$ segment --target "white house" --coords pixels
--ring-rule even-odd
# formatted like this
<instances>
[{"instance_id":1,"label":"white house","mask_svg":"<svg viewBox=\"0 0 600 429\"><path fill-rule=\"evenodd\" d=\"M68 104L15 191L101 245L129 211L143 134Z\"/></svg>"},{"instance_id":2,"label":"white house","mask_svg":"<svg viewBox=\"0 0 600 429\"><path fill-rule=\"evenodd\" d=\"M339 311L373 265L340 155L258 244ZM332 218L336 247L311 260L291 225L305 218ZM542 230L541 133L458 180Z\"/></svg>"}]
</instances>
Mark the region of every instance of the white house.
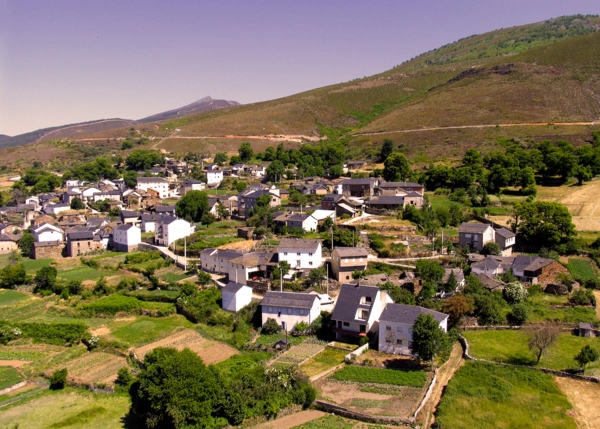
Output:
<instances>
[{"instance_id":1,"label":"white house","mask_svg":"<svg viewBox=\"0 0 600 429\"><path fill-rule=\"evenodd\" d=\"M316 231L318 226L318 222L315 218L310 215L304 213L304 214L297 213L290 216L287 220L287 225L290 229L294 228L298 228L303 230L307 232L312 232Z\"/></svg>"},{"instance_id":2,"label":"white house","mask_svg":"<svg viewBox=\"0 0 600 429\"><path fill-rule=\"evenodd\" d=\"M270 318L274 319L284 330L288 332L292 331L295 325L300 322L304 322L309 326L320 314L320 301L317 295L301 293L267 291L261 303L262 317L262 326Z\"/></svg>"},{"instance_id":3,"label":"white house","mask_svg":"<svg viewBox=\"0 0 600 429\"><path fill-rule=\"evenodd\" d=\"M182 219L178 219L170 216L165 216L156 222L155 231L155 243L164 246L168 246L177 240L188 236L193 233L195 228L188 222Z\"/></svg>"},{"instance_id":4,"label":"white house","mask_svg":"<svg viewBox=\"0 0 600 429\"><path fill-rule=\"evenodd\" d=\"M317 222L318 225L321 225L328 217L332 220L335 225L336 221L336 214L335 210L331 210L317 209L311 215Z\"/></svg>"},{"instance_id":5,"label":"white house","mask_svg":"<svg viewBox=\"0 0 600 429\"><path fill-rule=\"evenodd\" d=\"M85 182L80 180L74 179L69 179L71 180L66 180L65 185L66 188L73 187L83 186L85 183Z\"/></svg>"},{"instance_id":6,"label":"white house","mask_svg":"<svg viewBox=\"0 0 600 429\"><path fill-rule=\"evenodd\" d=\"M157 177L137 177L137 185L136 189L140 192L143 191L147 191L151 189L157 192L160 198L168 198L169 192L169 185L167 181L163 178Z\"/></svg>"},{"instance_id":7,"label":"white house","mask_svg":"<svg viewBox=\"0 0 600 429\"><path fill-rule=\"evenodd\" d=\"M53 242L57 241L61 242L64 241L64 231L60 228L56 226L52 225L48 223L44 223L32 229L32 234L35 238L37 242Z\"/></svg>"},{"instance_id":8,"label":"white house","mask_svg":"<svg viewBox=\"0 0 600 429\"><path fill-rule=\"evenodd\" d=\"M215 273L228 273L231 265L229 261L240 256L244 253L238 250L221 250L213 248L209 248L202 251L200 255L201 268L205 271Z\"/></svg>"},{"instance_id":9,"label":"white house","mask_svg":"<svg viewBox=\"0 0 600 429\"><path fill-rule=\"evenodd\" d=\"M229 259L227 272L229 280L244 284L250 279L251 279L256 281L267 278L268 266L272 267L276 266L275 257L275 253L268 253L250 252Z\"/></svg>"},{"instance_id":10,"label":"white house","mask_svg":"<svg viewBox=\"0 0 600 429\"><path fill-rule=\"evenodd\" d=\"M443 331L447 332L448 315L439 312L416 306L388 303L382 313L379 319L379 351L396 354L411 355L410 346L412 342L412 328L418 316L422 314L431 314Z\"/></svg>"},{"instance_id":11,"label":"white house","mask_svg":"<svg viewBox=\"0 0 600 429\"><path fill-rule=\"evenodd\" d=\"M279 262L285 261L289 263L292 269L311 269L318 268L322 263L322 246L320 240L287 238L282 240L281 240L277 250L278 252Z\"/></svg>"},{"instance_id":12,"label":"white house","mask_svg":"<svg viewBox=\"0 0 600 429\"><path fill-rule=\"evenodd\" d=\"M48 214L52 214L56 215L62 212L70 210L70 204L63 203L61 204L47 204L44 208L44 212Z\"/></svg>"},{"instance_id":13,"label":"white house","mask_svg":"<svg viewBox=\"0 0 600 429\"><path fill-rule=\"evenodd\" d=\"M221 170L208 170L206 173L207 181L207 185L211 186L212 185L216 185L222 182L223 180L223 171Z\"/></svg>"},{"instance_id":14,"label":"white house","mask_svg":"<svg viewBox=\"0 0 600 429\"><path fill-rule=\"evenodd\" d=\"M180 195L183 196L188 192L193 190L197 190L201 191L205 189L205 183L201 181L193 179L187 179L181 184L180 189Z\"/></svg>"},{"instance_id":15,"label":"white house","mask_svg":"<svg viewBox=\"0 0 600 429\"><path fill-rule=\"evenodd\" d=\"M337 338L344 338L345 336L360 337L364 337L370 332L376 332L378 327L378 322L381 314L386 305L394 302L386 292L375 286L363 286L359 284L343 284L342 286L331 318Z\"/></svg>"},{"instance_id":16,"label":"white house","mask_svg":"<svg viewBox=\"0 0 600 429\"><path fill-rule=\"evenodd\" d=\"M139 245L141 241L141 230L137 226L130 224L123 224L113 229L113 246L116 251L129 252L137 250Z\"/></svg>"},{"instance_id":17,"label":"white house","mask_svg":"<svg viewBox=\"0 0 600 429\"><path fill-rule=\"evenodd\" d=\"M156 224L159 220L163 218L162 216L155 214L142 214L141 217L141 226L142 232L155 232L155 228Z\"/></svg>"},{"instance_id":18,"label":"white house","mask_svg":"<svg viewBox=\"0 0 600 429\"><path fill-rule=\"evenodd\" d=\"M92 201L95 193L101 193L100 189L99 189L95 187L90 187L83 189L81 192L81 197L83 200Z\"/></svg>"},{"instance_id":19,"label":"white house","mask_svg":"<svg viewBox=\"0 0 600 429\"><path fill-rule=\"evenodd\" d=\"M25 200L25 204L31 205L35 205L36 207L36 211L39 210L40 204L39 198L36 196L30 196Z\"/></svg>"},{"instance_id":20,"label":"white house","mask_svg":"<svg viewBox=\"0 0 600 429\"><path fill-rule=\"evenodd\" d=\"M122 195L121 191L117 190L113 190L111 191L99 191L94 193L92 197L93 201L95 202L107 200L115 201L120 202L122 201Z\"/></svg>"},{"instance_id":21,"label":"white house","mask_svg":"<svg viewBox=\"0 0 600 429\"><path fill-rule=\"evenodd\" d=\"M227 311L230 311L235 313L244 307L250 304L252 300L252 288L242 284L231 281L222 289L222 308Z\"/></svg>"}]
</instances>

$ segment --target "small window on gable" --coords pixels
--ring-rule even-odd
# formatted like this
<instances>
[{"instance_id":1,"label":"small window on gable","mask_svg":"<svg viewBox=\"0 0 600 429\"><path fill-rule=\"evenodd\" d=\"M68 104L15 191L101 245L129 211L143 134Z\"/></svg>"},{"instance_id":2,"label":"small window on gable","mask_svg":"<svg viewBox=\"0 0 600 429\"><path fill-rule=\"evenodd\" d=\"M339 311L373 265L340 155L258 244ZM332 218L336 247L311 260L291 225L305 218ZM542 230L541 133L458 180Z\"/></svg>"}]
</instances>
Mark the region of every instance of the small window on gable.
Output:
<instances>
[{"instance_id":1,"label":"small window on gable","mask_svg":"<svg viewBox=\"0 0 600 429\"><path fill-rule=\"evenodd\" d=\"M349 322L343 322L343 326L349 327L347 326L349 326Z\"/></svg>"},{"instance_id":2,"label":"small window on gable","mask_svg":"<svg viewBox=\"0 0 600 429\"><path fill-rule=\"evenodd\" d=\"M396 341L397 345L403 345L403 343L402 339L397 339Z\"/></svg>"},{"instance_id":3,"label":"small window on gable","mask_svg":"<svg viewBox=\"0 0 600 429\"><path fill-rule=\"evenodd\" d=\"M391 331L392 327L390 326L386 326L386 331Z\"/></svg>"},{"instance_id":4,"label":"small window on gable","mask_svg":"<svg viewBox=\"0 0 600 429\"><path fill-rule=\"evenodd\" d=\"M348 257L347 259L346 257L344 260L345 263L348 263L349 261Z\"/></svg>"},{"instance_id":5,"label":"small window on gable","mask_svg":"<svg viewBox=\"0 0 600 429\"><path fill-rule=\"evenodd\" d=\"M366 303L370 303L372 302L372 298L370 297L365 297L365 301Z\"/></svg>"}]
</instances>

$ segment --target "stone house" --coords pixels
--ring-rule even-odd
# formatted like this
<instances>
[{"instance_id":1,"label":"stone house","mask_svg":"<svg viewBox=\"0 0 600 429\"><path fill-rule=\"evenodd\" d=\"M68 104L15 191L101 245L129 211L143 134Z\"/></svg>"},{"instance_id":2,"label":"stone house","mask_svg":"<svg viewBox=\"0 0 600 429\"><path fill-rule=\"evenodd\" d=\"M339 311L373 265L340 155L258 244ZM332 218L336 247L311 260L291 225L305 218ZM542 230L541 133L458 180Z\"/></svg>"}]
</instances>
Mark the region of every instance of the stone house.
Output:
<instances>
[{"instance_id":1,"label":"stone house","mask_svg":"<svg viewBox=\"0 0 600 429\"><path fill-rule=\"evenodd\" d=\"M331 265L333 278L339 282L343 283L352 281L352 273L356 270L364 271L367 267L369 254L366 248L359 247L336 247L331 254Z\"/></svg>"},{"instance_id":2,"label":"stone house","mask_svg":"<svg viewBox=\"0 0 600 429\"><path fill-rule=\"evenodd\" d=\"M79 231L75 232L67 232L67 255L71 257L80 256L105 248L103 245L102 237L92 231Z\"/></svg>"},{"instance_id":3,"label":"stone house","mask_svg":"<svg viewBox=\"0 0 600 429\"><path fill-rule=\"evenodd\" d=\"M40 259L51 258L56 259L62 257L65 247L65 243L61 241L57 241L51 242L46 241L42 242L33 242L33 253L32 255L33 259Z\"/></svg>"},{"instance_id":4,"label":"stone house","mask_svg":"<svg viewBox=\"0 0 600 429\"><path fill-rule=\"evenodd\" d=\"M375 178L369 178L365 179L346 179L336 185L336 193L344 195L346 197L360 197L358 198L373 197L375 194L375 190L379 185L379 179Z\"/></svg>"},{"instance_id":5,"label":"stone house","mask_svg":"<svg viewBox=\"0 0 600 429\"><path fill-rule=\"evenodd\" d=\"M13 235L4 234L0 234L0 254L6 254L18 249L18 238Z\"/></svg>"}]
</instances>

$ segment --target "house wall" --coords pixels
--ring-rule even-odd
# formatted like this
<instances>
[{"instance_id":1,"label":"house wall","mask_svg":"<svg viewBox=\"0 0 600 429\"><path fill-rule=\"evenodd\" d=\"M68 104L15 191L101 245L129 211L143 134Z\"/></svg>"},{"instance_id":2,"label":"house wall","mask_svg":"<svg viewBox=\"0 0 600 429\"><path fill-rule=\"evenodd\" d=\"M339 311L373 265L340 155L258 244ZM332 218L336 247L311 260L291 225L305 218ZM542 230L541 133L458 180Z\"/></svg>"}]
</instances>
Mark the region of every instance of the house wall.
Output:
<instances>
[{"instance_id":1,"label":"house wall","mask_svg":"<svg viewBox=\"0 0 600 429\"><path fill-rule=\"evenodd\" d=\"M222 308L227 311L236 312L240 310L244 307L250 304L252 300L252 288L248 287L243 287L236 293L229 292L223 291L222 298Z\"/></svg>"},{"instance_id":2,"label":"house wall","mask_svg":"<svg viewBox=\"0 0 600 429\"><path fill-rule=\"evenodd\" d=\"M138 247L141 241L141 230L136 227L132 227L125 231L117 229L114 230L113 235L113 247L118 251L129 252L137 250Z\"/></svg>"},{"instance_id":3,"label":"house wall","mask_svg":"<svg viewBox=\"0 0 600 429\"><path fill-rule=\"evenodd\" d=\"M234 264L228 261L228 267L227 271L229 280L238 283L242 284L247 285L247 281L251 274L260 270L260 266L244 266L240 264Z\"/></svg>"},{"instance_id":4,"label":"house wall","mask_svg":"<svg viewBox=\"0 0 600 429\"><path fill-rule=\"evenodd\" d=\"M207 179L207 184L215 184L220 183L223 179L223 172L221 171L207 171L206 175Z\"/></svg>"},{"instance_id":5,"label":"house wall","mask_svg":"<svg viewBox=\"0 0 600 429\"><path fill-rule=\"evenodd\" d=\"M320 307L319 300L315 299L313 306L310 310L293 308L277 307L261 305L262 315L262 325L264 325L268 318L273 318L283 329L285 323L285 330L288 332L292 331L295 325L300 322L304 322L310 325L320 314Z\"/></svg>"},{"instance_id":6,"label":"house wall","mask_svg":"<svg viewBox=\"0 0 600 429\"><path fill-rule=\"evenodd\" d=\"M341 258L334 248L331 261L333 277L339 282L344 282L352 280L352 272L356 270L365 270L367 267L367 257Z\"/></svg>"},{"instance_id":7,"label":"house wall","mask_svg":"<svg viewBox=\"0 0 600 429\"><path fill-rule=\"evenodd\" d=\"M292 269L304 268L311 269L318 268L322 263L322 247L320 243L315 251L292 249L294 248L286 249L280 248L278 251L279 261L285 261L289 263Z\"/></svg>"},{"instance_id":8,"label":"house wall","mask_svg":"<svg viewBox=\"0 0 600 429\"><path fill-rule=\"evenodd\" d=\"M168 225L162 224L162 228L157 226L155 230L155 240L158 244L167 246L171 244L177 240L188 236L192 233L192 229L187 221L180 219L178 219Z\"/></svg>"},{"instance_id":9,"label":"house wall","mask_svg":"<svg viewBox=\"0 0 600 429\"><path fill-rule=\"evenodd\" d=\"M71 241L67 243L67 252L70 257L84 255L93 251L98 250L104 248L102 241L86 240L79 240L77 241Z\"/></svg>"},{"instance_id":10,"label":"house wall","mask_svg":"<svg viewBox=\"0 0 600 429\"><path fill-rule=\"evenodd\" d=\"M407 355L411 355L410 346L412 342L412 325L386 321L380 320L379 325L379 351L387 353ZM445 332L447 331L447 317L439 325L441 329Z\"/></svg>"},{"instance_id":11,"label":"house wall","mask_svg":"<svg viewBox=\"0 0 600 429\"><path fill-rule=\"evenodd\" d=\"M169 189L167 181L163 183L138 183L136 187L138 191L147 191L151 189L157 192L160 198L167 198Z\"/></svg>"},{"instance_id":12,"label":"house wall","mask_svg":"<svg viewBox=\"0 0 600 429\"><path fill-rule=\"evenodd\" d=\"M38 242L55 241L63 241L64 237L62 233L57 231L44 231L44 232L38 235L38 234L34 235L36 236Z\"/></svg>"},{"instance_id":13,"label":"house wall","mask_svg":"<svg viewBox=\"0 0 600 429\"><path fill-rule=\"evenodd\" d=\"M18 249L18 244L12 241L0 241L0 254L6 254Z\"/></svg>"},{"instance_id":14,"label":"house wall","mask_svg":"<svg viewBox=\"0 0 600 429\"><path fill-rule=\"evenodd\" d=\"M33 259L37 259L54 258L54 259L62 257L63 250L65 247L65 243L57 243L56 245L48 246L33 247Z\"/></svg>"},{"instance_id":15,"label":"house wall","mask_svg":"<svg viewBox=\"0 0 600 429\"><path fill-rule=\"evenodd\" d=\"M498 275L503 274L504 270L502 268L498 267L494 269L488 269L484 268L484 269L477 267L472 267L472 270L471 268L473 274L483 274L492 277Z\"/></svg>"},{"instance_id":16,"label":"house wall","mask_svg":"<svg viewBox=\"0 0 600 429\"><path fill-rule=\"evenodd\" d=\"M479 233L459 233L459 242L461 246L466 247L471 247L475 250L480 251L487 242L491 241L495 241L495 231L489 226L483 234Z\"/></svg>"}]
</instances>

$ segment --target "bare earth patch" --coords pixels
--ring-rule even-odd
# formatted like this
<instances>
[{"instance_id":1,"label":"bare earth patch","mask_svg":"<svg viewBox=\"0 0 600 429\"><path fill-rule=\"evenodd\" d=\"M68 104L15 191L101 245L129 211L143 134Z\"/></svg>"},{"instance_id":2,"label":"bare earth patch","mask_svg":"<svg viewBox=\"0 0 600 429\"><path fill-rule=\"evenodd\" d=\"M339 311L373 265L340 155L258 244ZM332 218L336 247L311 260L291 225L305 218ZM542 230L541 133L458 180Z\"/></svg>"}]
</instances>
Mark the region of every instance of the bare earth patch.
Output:
<instances>
[{"instance_id":1,"label":"bare earth patch","mask_svg":"<svg viewBox=\"0 0 600 429\"><path fill-rule=\"evenodd\" d=\"M247 250L251 250L257 242L258 241L252 240L246 240L248 241L243 241L231 243L224 245L218 247L218 249L224 250L226 249Z\"/></svg>"},{"instance_id":2,"label":"bare earth patch","mask_svg":"<svg viewBox=\"0 0 600 429\"><path fill-rule=\"evenodd\" d=\"M206 339L196 332L192 330L186 329L169 336L159 341L151 343L136 349L135 352L138 359L142 359L150 351L159 347L170 347L182 351L185 347L196 353L203 361L207 365L217 363L227 359L232 356L239 353L236 349L225 344Z\"/></svg>"},{"instance_id":3,"label":"bare earth patch","mask_svg":"<svg viewBox=\"0 0 600 429\"><path fill-rule=\"evenodd\" d=\"M100 336L104 336L108 335L112 332L111 331L109 327L105 325L101 325L101 326L94 328L90 329L90 333L93 335Z\"/></svg>"},{"instance_id":4,"label":"bare earth patch","mask_svg":"<svg viewBox=\"0 0 600 429\"><path fill-rule=\"evenodd\" d=\"M127 362L125 358L101 352L89 353L76 359L70 361L65 365L49 369L43 374L49 378L55 370L66 367L68 371L68 378L78 383L113 383L116 378L118 369L127 366Z\"/></svg>"},{"instance_id":5,"label":"bare earth patch","mask_svg":"<svg viewBox=\"0 0 600 429\"><path fill-rule=\"evenodd\" d=\"M252 427L252 429L289 429L294 427L322 417L326 414L320 411L314 410L306 410L277 419L273 421L266 422Z\"/></svg>"},{"instance_id":6,"label":"bare earth patch","mask_svg":"<svg viewBox=\"0 0 600 429\"><path fill-rule=\"evenodd\" d=\"M600 386L595 383L560 377L555 377L555 380L561 389L566 395L573 406L575 411L573 416L578 424L578 427L588 429L600 428L600 408L598 408L598 399L600 396Z\"/></svg>"},{"instance_id":7,"label":"bare earth patch","mask_svg":"<svg viewBox=\"0 0 600 429\"><path fill-rule=\"evenodd\" d=\"M31 363L31 361L17 360L0 360L0 366L8 366L16 368L18 368L29 363Z\"/></svg>"}]
</instances>

